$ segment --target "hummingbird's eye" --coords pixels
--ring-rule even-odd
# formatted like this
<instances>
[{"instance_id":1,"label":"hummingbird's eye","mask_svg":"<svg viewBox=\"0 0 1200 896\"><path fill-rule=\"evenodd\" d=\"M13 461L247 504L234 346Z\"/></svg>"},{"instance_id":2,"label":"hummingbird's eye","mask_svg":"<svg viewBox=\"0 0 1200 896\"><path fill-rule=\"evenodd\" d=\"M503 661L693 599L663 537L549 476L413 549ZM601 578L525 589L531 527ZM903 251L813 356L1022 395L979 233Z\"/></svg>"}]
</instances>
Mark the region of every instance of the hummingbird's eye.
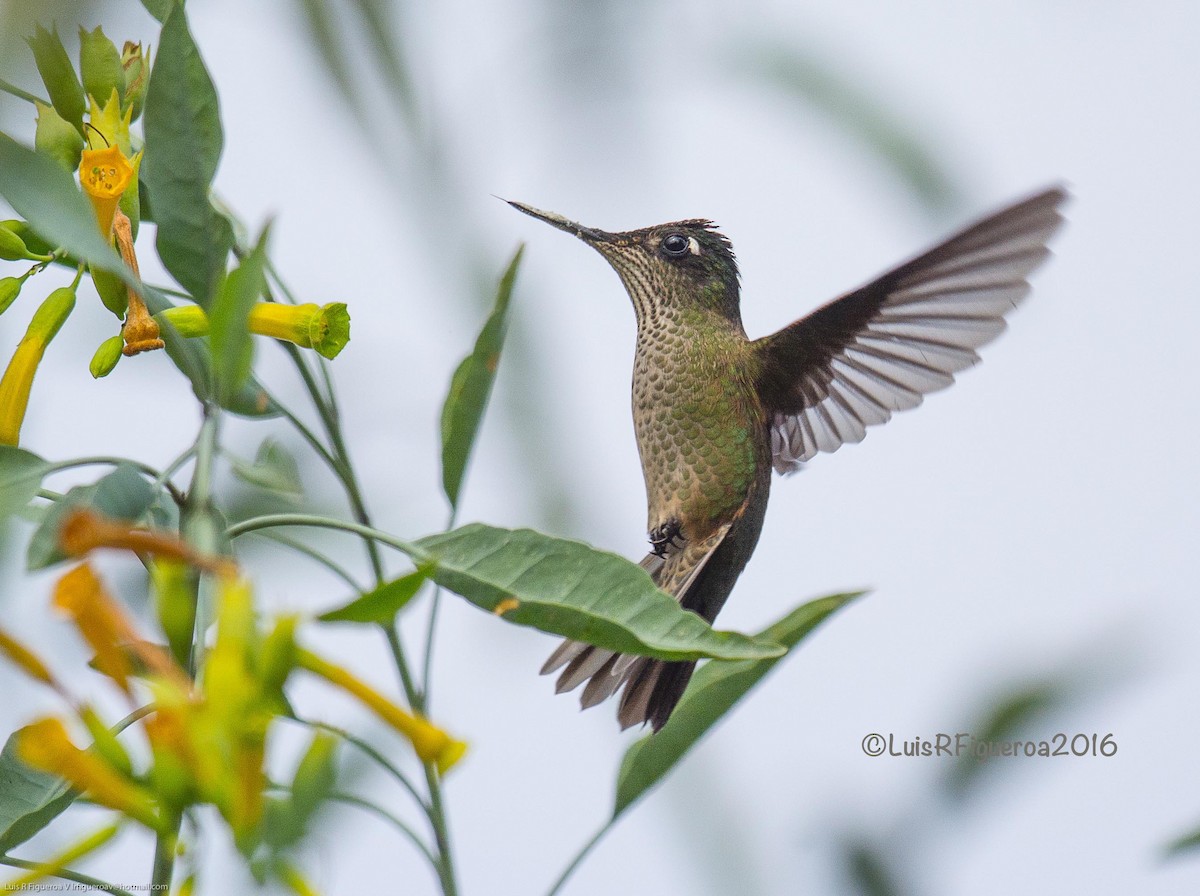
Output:
<instances>
[{"instance_id":1,"label":"hummingbird's eye","mask_svg":"<svg viewBox=\"0 0 1200 896\"><path fill-rule=\"evenodd\" d=\"M690 242L688 238L682 234L678 233L671 233L662 239L662 248L665 254L672 257L679 257L688 253L690 249Z\"/></svg>"}]
</instances>

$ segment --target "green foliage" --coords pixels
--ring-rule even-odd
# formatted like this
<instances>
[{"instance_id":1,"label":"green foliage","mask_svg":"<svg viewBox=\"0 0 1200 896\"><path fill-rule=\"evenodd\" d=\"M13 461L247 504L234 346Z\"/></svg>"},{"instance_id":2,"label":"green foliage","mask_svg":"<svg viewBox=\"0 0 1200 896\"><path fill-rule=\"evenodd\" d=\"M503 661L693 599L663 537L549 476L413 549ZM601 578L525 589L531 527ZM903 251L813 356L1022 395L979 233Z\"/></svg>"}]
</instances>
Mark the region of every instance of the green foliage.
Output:
<instances>
[{"instance_id":1,"label":"green foliage","mask_svg":"<svg viewBox=\"0 0 1200 896\"><path fill-rule=\"evenodd\" d=\"M663 729L636 742L626 752L618 776L614 818L620 815L666 775L694 745L732 709L784 656L734 662L710 662L698 669L679 704ZM863 593L855 592L816 599L797 608L758 635L756 640L782 645L789 652L817 626L833 613Z\"/></svg>"},{"instance_id":2,"label":"green foliage","mask_svg":"<svg viewBox=\"0 0 1200 896\"><path fill-rule=\"evenodd\" d=\"M155 491L136 468L123 463L93 484L72 487L46 514L32 536L27 552L26 565L29 570L43 569L67 559L57 543L62 523L71 512L80 508L89 508L113 519L136 523L150 510L156 499Z\"/></svg>"},{"instance_id":3,"label":"green foliage","mask_svg":"<svg viewBox=\"0 0 1200 896\"><path fill-rule=\"evenodd\" d=\"M249 381L253 356L253 341L247 327L249 313L261 296L265 287L266 245L270 231L265 229L255 247L239 266L225 278L209 311L211 351L218 399L226 405L237 396Z\"/></svg>"},{"instance_id":4,"label":"green foliage","mask_svg":"<svg viewBox=\"0 0 1200 896\"><path fill-rule=\"evenodd\" d=\"M54 159L23 147L6 135L0 133L0 193L19 214L47 241L61 247L77 258L122 276L135 286L137 281L97 229L95 215L70 174Z\"/></svg>"},{"instance_id":5,"label":"green foliage","mask_svg":"<svg viewBox=\"0 0 1200 896\"><path fill-rule=\"evenodd\" d=\"M60 116L82 133L82 119L86 104L83 88L55 27L48 31L39 24L34 36L28 39L39 72L46 87L52 104Z\"/></svg>"},{"instance_id":6,"label":"green foliage","mask_svg":"<svg viewBox=\"0 0 1200 896\"><path fill-rule=\"evenodd\" d=\"M520 247L512 258L500 282L494 307L477 339L472 353L464 359L454 373L441 417L443 487L452 507L456 508L467 464L495 378L506 328L507 312L522 253Z\"/></svg>"},{"instance_id":7,"label":"green foliage","mask_svg":"<svg viewBox=\"0 0 1200 896\"><path fill-rule=\"evenodd\" d=\"M267 438L261 443L252 464L236 458L231 459L234 474L243 481L290 500L299 500L303 498L304 490L296 460L288 450L275 439Z\"/></svg>"},{"instance_id":8,"label":"green foliage","mask_svg":"<svg viewBox=\"0 0 1200 896\"><path fill-rule=\"evenodd\" d=\"M37 495L43 479L51 466L35 454L13 446L0 446L0 520L6 519L10 516L22 510Z\"/></svg>"},{"instance_id":9,"label":"green foliage","mask_svg":"<svg viewBox=\"0 0 1200 896\"><path fill-rule=\"evenodd\" d=\"M597 645L610 650L676 660L716 657L724 659L762 659L782 656L784 648L771 640L712 630L698 615L682 610L674 599L657 588L645 570L621 557L575 542L524 529L514 531L473 524L446 533L425 537L416 542L434 564L430 576L442 586L461 595L480 608L501 615L506 621Z\"/></svg>"},{"instance_id":10,"label":"green foliage","mask_svg":"<svg viewBox=\"0 0 1200 896\"><path fill-rule=\"evenodd\" d=\"M101 27L97 26L92 32L79 28L80 48L80 70L85 94L92 97L96 102L102 105L108 101L115 90L119 100L123 102L125 97L125 79L120 54L111 40L104 35Z\"/></svg>"},{"instance_id":11,"label":"green foliage","mask_svg":"<svg viewBox=\"0 0 1200 896\"><path fill-rule=\"evenodd\" d=\"M0 757L0 855L6 854L14 847L23 843L42 830L71 805L78 794L70 790L61 779L30 768L16 756L16 742L19 734L14 733L6 742Z\"/></svg>"},{"instance_id":12,"label":"green foliage","mask_svg":"<svg viewBox=\"0 0 1200 896\"><path fill-rule=\"evenodd\" d=\"M349 622L391 624L398 613L408 605L429 578L434 566L424 565L403 576L389 581L337 608L322 614L317 618L327 622Z\"/></svg>"},{"instance_id":13,"label":"green foliage","mask_svg":"<svg viewBox=\"0 0 1200 896\"><path fill-rule=\"evenodd\" d=\"M158 228L156 246L164 266L201 306L207 307L213 299L234 239L229 221L212 206L209 193L223 147L223 137L216 91L187 25L183 7L174 6L163 26L156 63L153 67L144 106L145 155L141 176L151 199Z\"/></svg>"}]
</instances>

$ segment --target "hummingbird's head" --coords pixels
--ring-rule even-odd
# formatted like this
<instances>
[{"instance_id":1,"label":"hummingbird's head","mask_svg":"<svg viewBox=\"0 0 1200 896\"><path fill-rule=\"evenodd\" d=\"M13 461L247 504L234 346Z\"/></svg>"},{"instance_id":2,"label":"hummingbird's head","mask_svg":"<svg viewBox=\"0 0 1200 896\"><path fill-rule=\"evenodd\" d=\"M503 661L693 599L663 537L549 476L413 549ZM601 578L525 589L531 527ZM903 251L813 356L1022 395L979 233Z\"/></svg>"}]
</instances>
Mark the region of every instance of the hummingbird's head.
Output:
<instances>
[{"instance_id":1,"label":"hummingbird's head","mask_svg":"<svg viewBox=\"0 0 1200 896\"><path fill-rule=\"evenodd\" d=\"M689 219L626 232L610 232L582 226L555 213L542 211L521 203L508 201L514 208L572 234L597 250L620 275L633 302L639 322L653 320L665 311L696 308L712 311L740 325L739 294L739 276L735 257L729 240L715 229L713 222L702 219Z\"/></svg>"}]
</instances>

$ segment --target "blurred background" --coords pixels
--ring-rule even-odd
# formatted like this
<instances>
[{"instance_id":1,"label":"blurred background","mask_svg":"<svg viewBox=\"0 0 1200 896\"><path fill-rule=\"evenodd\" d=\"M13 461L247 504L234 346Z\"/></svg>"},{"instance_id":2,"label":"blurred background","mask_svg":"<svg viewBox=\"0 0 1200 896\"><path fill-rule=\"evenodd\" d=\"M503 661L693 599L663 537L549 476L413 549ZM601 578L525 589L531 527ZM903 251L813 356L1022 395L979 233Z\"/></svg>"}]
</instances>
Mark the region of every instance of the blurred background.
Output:
<instances>
[{"instance_id":1,"label":"blurred background","mask_svg":"<svg viewBox=\"0 0 1200 896\"><path fill-rule=\"evenodd\" d=\"M409 537L441 529L448 513L439 485L437 419L450 374L480 328L506 257L528 243L494 400L474 456L459 520L538 528L639 558L645 550L644 495L628 407L634 317L616 275L586 246L510 210L493 193L616 231L687 217L712 217L733 241L743 272L743 318L752 337L775 330L999 204L1056 181L1073 190L1068 224L1011 329L954 388L775 487L762 540L719 623L755 631L806 598L866 586L874 591L827 623L610 835L578 873L566 893L935 895L1012 893L1181 894L1200 887L1200 856L1163 857L1167 844L1200 824L1196 554L1200 500L1194 470L1198 297L1200 7L1181 3L909 2L628 2L305 0L191 0L190 22L221 96L226 137L218 193L255 230L274 217L273 259L304 301L350 303L355 339L335 365L353 452L379 526ZM499 622L450 598L435 658L433 716L473 745L448 783L449 812L465 894L542 893L611 810L616 766L635 733L619 733L609 704L584 714L536 672L554 639ZM83 302L40 372L22 445L52 458L65 446L166 464L192 438L198 415L188 387L163 358L140 358L93 382L86 361L112 324L100 304ZM307 865L322 892L434 892L432 875L391 829L339 809L315 835ZM859 744L872 731L906 740L962 731L1031 737L1113 734L1113 758L995 759L979 769L936 758L866 757ZM30 87L37 83L22 37L55 18L71 47L75 22L153 44L158 28L137 3L8 3L2 7L4 77ZM266 605L317 611L346 599L342 585L265 543L246 545ZM26 532L10 532L0 609L9 628L83 666L45 610L49 579L18 574ZM297 452L310 496L341 514L338 491L281 425L231 421L228 443L248 457L269 429ZM382 644L372 635L328 629L320 637L372 681L393 686ZM132 883L148 868L147 844L130 835L87 870ZM0 666L3 731L28 720L40 701ZM228 844L205 840L206 894L253 886L221 859ZM370 724L351 708L302 689L298 704L358 730ZM301 395L280 352L260 347L263 376L285 396ZM0 95L3 129L31 141L33 118L25 104ZM3 346L15 344L27 320L10 312L0 322ZM235 505L261 500L227 481Z\"/></svg>"}]
</instances>

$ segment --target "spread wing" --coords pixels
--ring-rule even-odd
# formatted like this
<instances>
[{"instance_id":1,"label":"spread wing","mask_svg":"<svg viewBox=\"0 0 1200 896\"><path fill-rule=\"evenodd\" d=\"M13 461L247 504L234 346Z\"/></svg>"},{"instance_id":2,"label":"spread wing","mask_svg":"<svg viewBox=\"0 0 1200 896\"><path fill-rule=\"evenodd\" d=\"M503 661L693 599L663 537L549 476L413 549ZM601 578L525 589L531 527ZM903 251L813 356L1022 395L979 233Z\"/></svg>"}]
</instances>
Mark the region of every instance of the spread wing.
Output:
<instances>
[{"instance_id":1,"label":"spread wing","mask_svg":"<svg viewBox=\"0 0 1200 896\"><path fill-rule=\"evenodd\" d=\"M925 394L951 385L954 373L979 361L976 349L994 339L1005 327L1004 317L1030 291L1026 278L1049 255L1046 243L1063 222L1059 209L1068 197L1065 190L1054 187L1015 204L963 230L936 247L754 344L760 360L759 388L771 418L773 462L778 473L792 472L814 456L863 439L867 427L888 421L893 412L917 406Z\"/></svg>"}]
</instances>

